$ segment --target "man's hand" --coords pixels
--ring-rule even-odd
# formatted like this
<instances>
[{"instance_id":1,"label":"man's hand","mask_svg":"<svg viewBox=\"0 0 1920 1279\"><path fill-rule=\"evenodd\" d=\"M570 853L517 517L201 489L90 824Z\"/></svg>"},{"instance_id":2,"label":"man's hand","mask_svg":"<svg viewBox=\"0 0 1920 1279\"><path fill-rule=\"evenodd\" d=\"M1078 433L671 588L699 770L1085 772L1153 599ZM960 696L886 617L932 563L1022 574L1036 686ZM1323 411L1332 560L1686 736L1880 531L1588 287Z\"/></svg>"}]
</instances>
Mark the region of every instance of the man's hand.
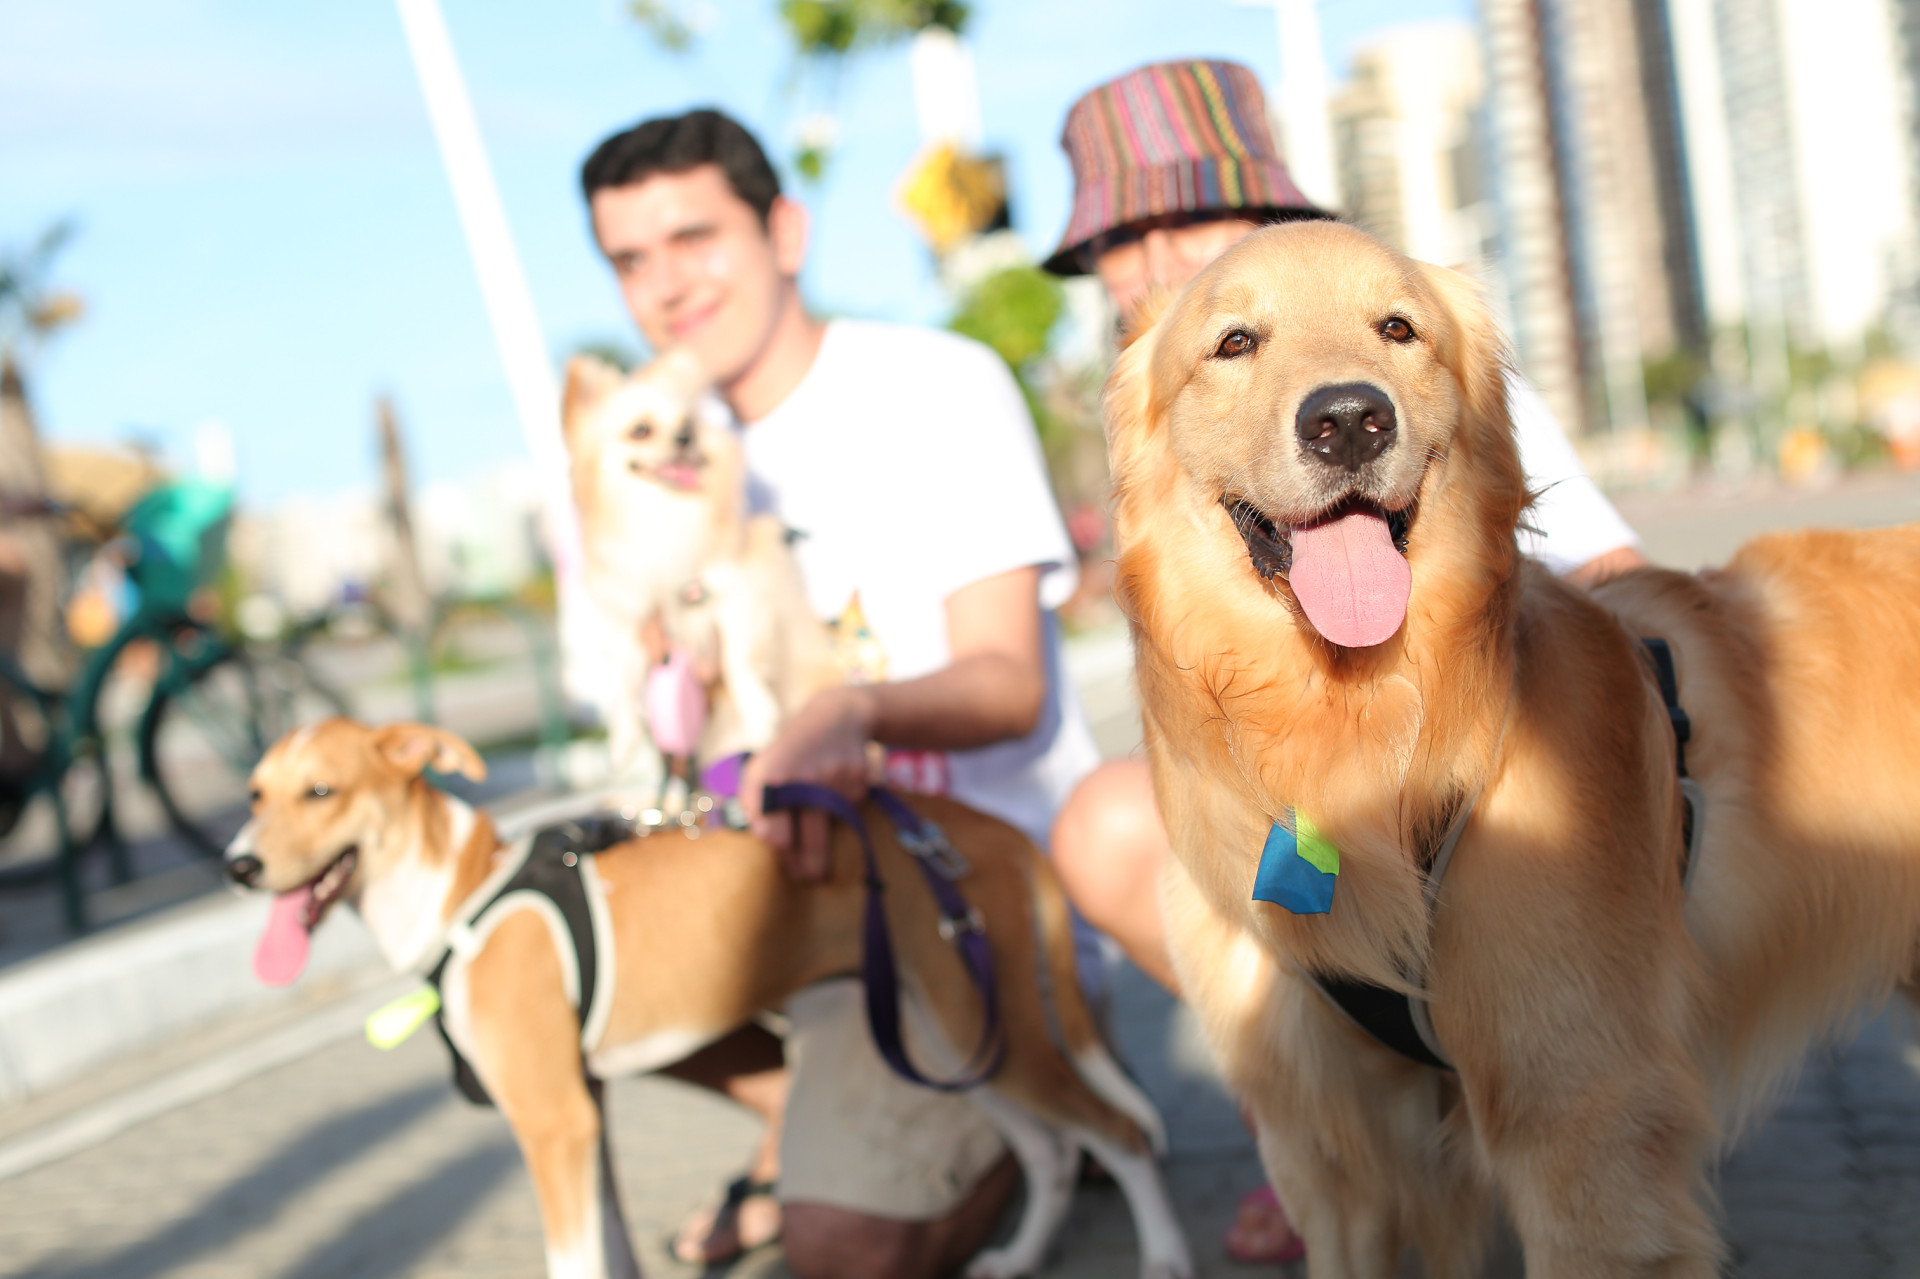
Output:
<instances>
[{"instance_id":1,"label":"man's hand","mask_svg":"<svg viewBox=\"0 0 1920 1279\"><path fill-rule=\"evenodd\" d=\"M830 873L829 822L824 813L766 814L760 810L765 786L801 781L823 784L858 800L869 786L867 746L870 741L918 750L965 750L1031 734L1043 711L1047 694L1043 626L1037 595L1042 570L1036 566L1012 570L963 586L946 599L950 665L927 675L906 681L835 688L818 694L782 728L774 742L750 761L743 774L741 799L753 832L775 846L788 873L801 880L822 880Z\"/></svg>"},{"instance_id":2,"label":"man's hand","mask_svg":"<svg viewBox=\"0 0 1920 1279\"><path fill-rule=\"evenodd\" d=\"M1590 589L1611 578L1638 568L1648 566L1649 562L1637 547L1629 545L1620 547L1605 553L1567 572L1565 579L1582 588Z\"/></svg>"},{"instance_id":3,"label":"man's hand","mask_svg":"<svg viewBox=\"0 0 1920 1279\"><path fill-rule=\"evenodd\" d=\"M873 735L876 716L876 693L871 686L849 686L822 691L784 726L773 743L750 760L742 776L742 801L752 832L777 848L786 871L797 879L819 881L830 874L830 819L819 811L764 813L761 808L764 788L770 784L803 781L825 785L856 801L864 796L869 783L866 745Z\"/></svg>"}]
</instances>

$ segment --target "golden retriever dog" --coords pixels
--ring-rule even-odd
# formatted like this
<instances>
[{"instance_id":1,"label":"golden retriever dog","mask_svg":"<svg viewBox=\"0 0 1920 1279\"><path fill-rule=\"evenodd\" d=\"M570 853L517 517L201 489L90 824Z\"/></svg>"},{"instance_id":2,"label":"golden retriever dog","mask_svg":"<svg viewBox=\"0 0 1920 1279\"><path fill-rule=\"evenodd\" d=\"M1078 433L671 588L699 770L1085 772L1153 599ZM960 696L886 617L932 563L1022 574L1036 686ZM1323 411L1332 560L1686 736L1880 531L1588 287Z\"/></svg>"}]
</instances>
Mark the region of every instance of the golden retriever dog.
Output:
<instances>
[{"instance_id":1,"label":"golden retriever dog","mask_svg":"<svg viewBox=\"0 0 1920 1279\"><path fill-rule=\"evenodd\" d=\"M569 363L562 418L585 547L587 589L630 640L609 742L616 764L630 764L640 744L647 677L665 662L682 663L713 706L702 729L698 712L669 715L688 725L687 740L660 722L652 726L664 752L710 761L768 745L783 720L836 675L826 629L813 615L783 524L770 515L750 513L743 453L731 428L703 406L707 380L690 354L676 350L629 376L594 358L578 357Z\"/></svg>"},{"instance_id":2,"label":"golden retriever dog","mask_svg":"<svg viewBox=\"0 0 1920 1279\"><path fill-rule=\"evenodd\" d=\"M1304 1234L1313 1279L1391 1276L1412 1247L1432 1277L1476 1274L1496 1204L1504 1206L1534 1277L1715 1275L1722 1256L1707 1169L1719 1143L1790 1073L1809 1041L1910 973L1920 925L1920 531L1762 538L1716 574L1637 571L1589 597L1517 554L1514 534L1528 501L1505 401L1502 342L1468 279L1406 258L1352 227L1314 221L1254 233L1199 276L1121 356L1106 391L1121 596L1134 632L1147 747L1173 852L1163 900L1176 969L1230 1084L1254 1116L1264 1163ZM1451 1072L1397 1056L1352 1023L1304 975L1311 972L1420 995ZM1330 910L1302 915L1251 896L1269 829L1307 821L1338 858ZM1701 841L1688 885L1674 732L1641 637L1669 640L1694 730L1685 761L1706 795ZM1429 880L1448 832L1460 837L1443 879Z\"/></svg>"}]
</instances>

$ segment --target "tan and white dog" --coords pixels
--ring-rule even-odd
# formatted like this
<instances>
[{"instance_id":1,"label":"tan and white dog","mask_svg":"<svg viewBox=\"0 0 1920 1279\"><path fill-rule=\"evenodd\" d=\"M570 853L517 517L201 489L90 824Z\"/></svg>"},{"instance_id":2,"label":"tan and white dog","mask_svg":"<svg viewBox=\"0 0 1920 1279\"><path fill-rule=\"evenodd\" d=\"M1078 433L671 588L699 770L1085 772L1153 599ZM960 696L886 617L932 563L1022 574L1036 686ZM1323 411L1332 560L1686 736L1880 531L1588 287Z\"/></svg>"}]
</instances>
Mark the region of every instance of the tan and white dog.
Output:
<instances>
[{"instance_id":1,"label":"tan and white dog","mask_svg":"<svg viewBox=\"0 0 1920 1279\"><path fill-rule=\"evenodd\" d=\"M629 376L592 357L575 358L569 365L562 417L586 553L586 581L592 597L622 631L623 679L609 727L615 765L630 764L642 739L642 701L647 675L670 656L690 661L697 680L711 693L713 710L693 752L706 761L767 746L781 724L810 694L837 681L826 631L813 614L783 525L772 516L749 513L743 452L733 431L704 402L708 382L690 353L675 350Z\"/></svg>"},{"instance_id":2,"label":"tan and white dog","mask_svg":"<svg viewBox=\"0 0 1920 1279\"><path fill-rule=\"evenodd\" d=\"M503 844L489 818L424 779L425 768L480 778L485 766L463 740L416 723L374 728L338 718L293 733L270 749L252 775L253 816L227 851L228 872L240 884L278 894L263 952L303 955L306 935L339 902L355 906L395 968L427 972L452 950L441 980L445 1030L511 1124L531 1171L543 1214L550 1276L637 1275L610 1175L597 1081L670 1065L819 979L859 970L864 893L857 835L836 826L832 876L821 884L798 884L781 871L772 848L745 833L669 828L586 857L580 874L597 887L607 938L597 950L597 982L612 985L585 1037L574 999L571 953L545 910L494 908L476 928L469 918L516 866L516 847ZM1153 1156L1164 1139L1158 1113L1110 1058L1078 990L1066 900L1049 866L1018 831L949 801L914 797L914 810L940 823L973 867L959 885L985 919L1007 1047L1003 1068L970 1095L1005 1135L1027 1179L1026 1211L1012 1240L974 1259L969 1274L994 1279L1034 1272L1069 1207L1081 1149L1092 1151L1120 1183L1134 1215L1147 1279L1185 1279L1193 1267ZM980 1003L953 946L940 938L936 906L885 819L868 807L881 876L898 889L885 895L917 1055L932 1069L958 1067L951 1045L975 1043L980 1033ZM1063 1044L1049 1035L1043 979Z\"/></svg>"}]
</instances>

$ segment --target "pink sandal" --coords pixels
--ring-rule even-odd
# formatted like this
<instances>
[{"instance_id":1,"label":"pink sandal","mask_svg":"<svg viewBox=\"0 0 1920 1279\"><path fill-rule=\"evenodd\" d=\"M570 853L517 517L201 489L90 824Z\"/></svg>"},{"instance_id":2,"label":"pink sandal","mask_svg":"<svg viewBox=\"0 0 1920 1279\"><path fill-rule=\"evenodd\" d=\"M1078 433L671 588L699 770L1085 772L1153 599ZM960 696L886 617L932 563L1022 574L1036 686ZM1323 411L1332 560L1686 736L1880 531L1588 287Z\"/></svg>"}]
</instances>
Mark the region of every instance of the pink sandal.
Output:
<instances>
[{"instance_id":1,"label":"pink sandal","mask_svg":"<svg viewBox=\"0 0 1920 1279\"><path fill-rule=\"evenodd\" d=\"M1225 1235L1224 1251L1231 1260L1245 1264L1287 1264L1303 1259L1306 1251L1304 1241L1292 1227L1272 1186L1264 1184L1244 1195L1238 1202L1234 1221ZM1285 1232L1276 1239L1273 1227L1276 1220ZM1248 1217L1256 1217L1258 1224L1250 1228L1246 1225Z\"/></svg>"}]
</instances>

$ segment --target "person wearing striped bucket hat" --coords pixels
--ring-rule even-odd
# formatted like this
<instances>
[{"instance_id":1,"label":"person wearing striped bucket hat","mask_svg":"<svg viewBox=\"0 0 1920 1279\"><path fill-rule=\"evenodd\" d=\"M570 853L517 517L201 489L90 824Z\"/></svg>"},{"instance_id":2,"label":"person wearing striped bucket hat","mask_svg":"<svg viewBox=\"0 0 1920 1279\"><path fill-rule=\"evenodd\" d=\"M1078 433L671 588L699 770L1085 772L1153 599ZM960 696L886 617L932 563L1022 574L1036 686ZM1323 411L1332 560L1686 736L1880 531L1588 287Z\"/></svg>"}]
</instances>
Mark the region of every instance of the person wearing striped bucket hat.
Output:
<instances>
[{"instance_id":1,"label":"person wearing striped bucket hat","mask_svg":"<svg viewBox=\"0 0 1920 1279\"><path fill-rule=\"evenodd\" d=\"M1337 216L1313 204L1295 185L1274 146L1258 79L1248 67L1224 60L1192 60L1144 66L1090 90L1070 107L1061 139L1073 171L1074 193L1068 227L1043 268L1060 276L1097 275L1124 321L1155 291L1176 292L1229 247L1267 223ZM1168 989L1179 994L1159 910L1158 879L1172 851L1156 808L1147 763L1138 756L1105 762L1078 785L1055 821L1051 857L1080 913ZM1585 585L1643 563L1634 534L1588 476L1541 396L1518 375L1509 377L1509 405L1531 491L1538 493L1522 547L1555 571ZM1243 1197L1225 1241L1235 1260L1272 1263L1298 1259L1305 1249L1273 1191L1265 1185Z\"/></svg>"},{"instance_id":2,"label":"person wearing striped bucket hat","mask_svg":"<svg viewBox=\"0 0 1920 1279\"><path fill-rule=\"evenodd\" d=\"M1333 217L1300 192L1274 147L1259 82L1249 68L1226 61L1184 61L1142 67L1084 94L1070 109L1061 141L1072 165L1075 187L1070 220L1059 246L1042 266L1056 275L1099 274L1124 312L1153 284L1183 283L1227 246L1257 225L1278 221Z\"/></svg>"}]
</instances>

